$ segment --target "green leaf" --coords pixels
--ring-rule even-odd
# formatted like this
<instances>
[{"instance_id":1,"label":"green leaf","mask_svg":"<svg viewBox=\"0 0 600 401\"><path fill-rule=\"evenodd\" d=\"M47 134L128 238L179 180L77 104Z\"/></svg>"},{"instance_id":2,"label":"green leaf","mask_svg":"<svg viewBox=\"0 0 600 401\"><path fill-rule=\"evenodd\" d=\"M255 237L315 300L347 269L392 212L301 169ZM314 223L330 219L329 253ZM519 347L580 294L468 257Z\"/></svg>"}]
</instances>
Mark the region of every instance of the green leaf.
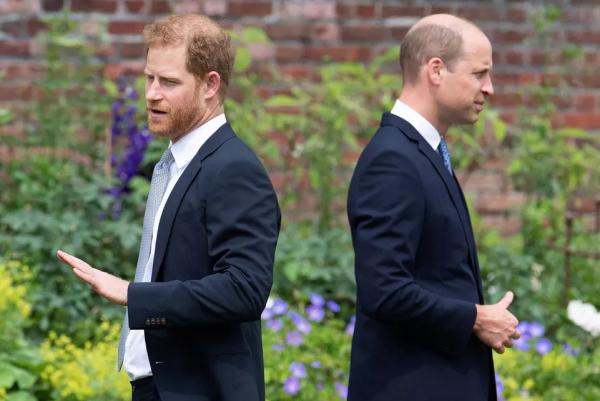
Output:
<instances>
[{"instance_id":1,"label":"green leaf","mask_svg":"<svg viewBox=\"0 0 600 401\"><path fill-rule=\"evenodd\" d=\"M38 399L28 392L22 391L18 391L16 392L12 392L7 395L7 401L39 401L37 400Z\"/></svg>"}]
</instances>

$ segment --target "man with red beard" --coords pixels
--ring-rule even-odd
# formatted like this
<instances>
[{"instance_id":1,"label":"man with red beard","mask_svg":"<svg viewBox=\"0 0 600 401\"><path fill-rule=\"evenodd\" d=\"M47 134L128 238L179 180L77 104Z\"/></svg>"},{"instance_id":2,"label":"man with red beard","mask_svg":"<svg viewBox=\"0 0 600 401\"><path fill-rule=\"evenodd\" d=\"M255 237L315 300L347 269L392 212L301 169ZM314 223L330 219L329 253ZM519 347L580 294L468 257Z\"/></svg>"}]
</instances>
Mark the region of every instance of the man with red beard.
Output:
<instances>
[{"instance_id":1,"label":"man with red beard","mask_svg":"<svg viewBox=\"0 0 600 401\"><path fill-rule=\"evenodd\" d=\"M270 292L275 248L280 226L280 214L275 193L263 167L252 151L240 141L226 120L223 104L233 65L233 52L228 34L209 18L197 15L179 15L157 21L145 27L144 36L148 49L145 69L148 127L155 135L169 138L171 143L154 170L147 202L135 280L131 283L91 266L82 260L59 250L56 257L73 268L76 276L87 283L99 294L113 303L127 306L118 354L118 367L124 366L131 380L133 401L264 401L264 387L260 316Z\"/></svg>"}]
</instances>

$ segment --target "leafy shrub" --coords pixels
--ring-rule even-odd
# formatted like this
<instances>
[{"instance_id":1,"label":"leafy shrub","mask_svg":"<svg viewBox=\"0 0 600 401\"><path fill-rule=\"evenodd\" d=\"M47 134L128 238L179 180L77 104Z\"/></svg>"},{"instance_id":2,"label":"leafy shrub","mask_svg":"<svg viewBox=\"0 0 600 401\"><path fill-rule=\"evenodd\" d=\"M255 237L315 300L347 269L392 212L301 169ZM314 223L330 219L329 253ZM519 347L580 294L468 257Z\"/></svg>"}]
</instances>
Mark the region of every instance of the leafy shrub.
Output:
<instances>
[{"instance_id":1,"label":"leafy shrub","mask_svg":"<svg viewBox=\"0 0 600 401\"><path fill-rule=\"evenodd\" d=\"M28 290L26 285L32 278L31 270L24 264L14 261L0 261L0 316L3 316L0 320L0 400L17 401L37 401L33 394L35 389L41 361L36 348L32 344L25 336L25 331L28 326L28 320L31 310L31 305L26 298Z\"/></svg>"},{"instance_id":2,"label":"leafy shrub","mask_svg":"<svg viewBox=\"0 0 600 401\"><path fill-rule=\"evenodd\" d=\"M47 340L42 343L41 350L45 366L41 374L41 380L50 387L50 394L53 400L68 401L118 401L130 399L131 389L127 376L123 370L118 374L116 370L116 351L121 325L102 322L99 327L95 338L87 342L82 346L77 346L69 337L51 332Z\"/></svg>"},{"instance_id":3,"label":"leafy shrub","mask_svg":"<svg viewBox=\"0 0 600 401\"><path fill-rule=\"evenodd\" d=\"M296 308L290 307L287 302L280 298L270 299L262 317L264 322L263 337L263 346L265 365L266 398L271 401L292 399L299 400L346 400L351 337L353 326L348 326L339 316L340 308L332 299L328 301L318 294L311 294L309 302L300 305Z\"/></svg>"}]
</instances>

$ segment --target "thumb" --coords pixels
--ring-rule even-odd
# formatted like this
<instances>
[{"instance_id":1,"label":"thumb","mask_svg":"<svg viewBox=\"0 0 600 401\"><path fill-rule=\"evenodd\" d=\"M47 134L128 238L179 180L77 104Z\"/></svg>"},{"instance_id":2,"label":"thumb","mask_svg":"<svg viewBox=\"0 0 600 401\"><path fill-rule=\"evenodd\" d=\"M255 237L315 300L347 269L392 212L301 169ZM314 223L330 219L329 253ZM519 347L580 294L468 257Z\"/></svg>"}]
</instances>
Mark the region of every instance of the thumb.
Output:
<instances>
[{"instance_id":1,"label":"thumb","mask_svg":"<svg viewBox=\"0 0 600 401\"><path fill-rule=\"evenodd\" d=\"M513 291L508 291L504 296L498 303L498 305L499 305L506 309L509 307L513 300L514 296L515 295L511 292Z\"/></svg>"}]
</instances>

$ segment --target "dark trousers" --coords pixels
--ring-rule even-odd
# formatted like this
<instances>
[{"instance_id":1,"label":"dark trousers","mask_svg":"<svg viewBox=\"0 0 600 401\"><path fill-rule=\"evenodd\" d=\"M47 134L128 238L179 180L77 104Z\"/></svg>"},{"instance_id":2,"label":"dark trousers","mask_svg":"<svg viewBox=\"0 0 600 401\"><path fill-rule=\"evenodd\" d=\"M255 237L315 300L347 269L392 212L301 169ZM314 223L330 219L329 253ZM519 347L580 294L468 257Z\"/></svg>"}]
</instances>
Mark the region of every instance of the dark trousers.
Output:
<instances>
[{"instance_id":1,"label":"dark trousers","mask_svg":"<svg viewBox=\"0 0 600 401\"><path fill-rule=\"evenodd\" d=\"M153 378L152 376L139 379L131 382L132 388L132 401L159 401L161 400Z\"/></svg>"}]
</instances>

